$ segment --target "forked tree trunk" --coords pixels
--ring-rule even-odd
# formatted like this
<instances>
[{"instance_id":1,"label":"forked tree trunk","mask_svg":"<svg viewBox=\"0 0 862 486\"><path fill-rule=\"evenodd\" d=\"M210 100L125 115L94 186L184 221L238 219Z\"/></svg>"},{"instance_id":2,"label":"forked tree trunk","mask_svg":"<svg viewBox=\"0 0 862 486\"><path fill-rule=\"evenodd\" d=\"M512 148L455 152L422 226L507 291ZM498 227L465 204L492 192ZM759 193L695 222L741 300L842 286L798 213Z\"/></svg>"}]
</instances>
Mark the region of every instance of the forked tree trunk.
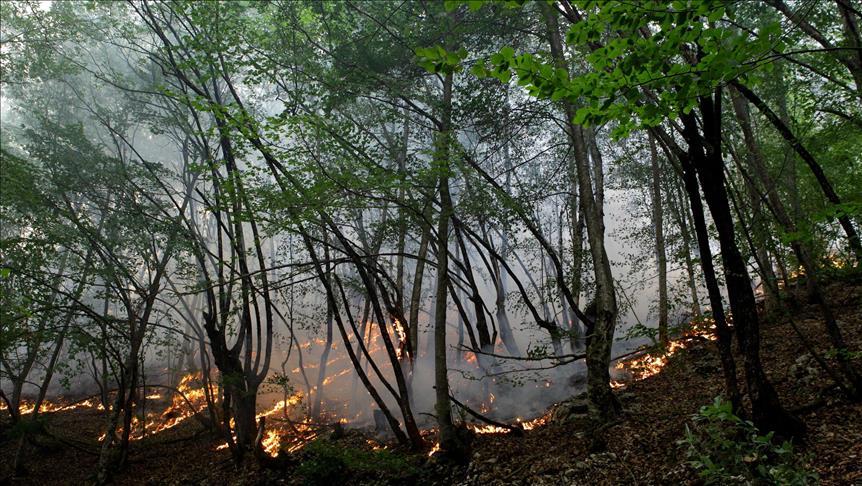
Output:
<instances>
[{"instance_id":1,"label":"forked tree trunk","mask_svg":"<svg viewBox=\"0 0 862 486\"><path fill-rule=\"evenodd\" d=\"M784 409L775 390L765 374L760 357L759 319L756 310L755 300L746 266L735 240L735 231L724 180L724 167L721 150L721 96L719 90L714 98L702 97L699 103L704 136L699 133L697 123L692 113L681 116L684 126L684 136L689 145L689 154L697 172L718 233L722 259L725 271L725 279L737 334L737 338L743 359L748 393L752 406L752 420L763 430L771 430L785 437L799 436L804 433L804 424Z\"/></svg>"},{"instance_id":2,"label":"forked tree trunk","mask_svg":"<svg viewBox=\"0 0 862 486\"><path fill-rule=\"evenodd\" d=\"M670 157L676 154L681 170L683 183L690 205L693 225L699 252L700 261L716 331L717 345L725 382L725 390L735 412L739 415L745 415L737 378L736 365L732 352L732 339L731 332L726 319L723 302L714 265L709 235L695 168L691 162L689 154L675 148L672 152L669 148L665 153ZM680 216L685 217L684 213Z\"/></svg>"}]
</instances>

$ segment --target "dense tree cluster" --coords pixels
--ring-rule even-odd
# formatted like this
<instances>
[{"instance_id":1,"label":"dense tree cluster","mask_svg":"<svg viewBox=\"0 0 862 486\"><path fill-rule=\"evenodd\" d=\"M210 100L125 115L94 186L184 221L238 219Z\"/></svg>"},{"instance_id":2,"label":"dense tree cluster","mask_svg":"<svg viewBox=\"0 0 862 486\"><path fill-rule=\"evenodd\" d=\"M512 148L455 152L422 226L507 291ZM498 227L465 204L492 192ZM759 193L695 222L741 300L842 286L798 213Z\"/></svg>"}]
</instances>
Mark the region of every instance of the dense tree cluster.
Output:
<instances>
[{"instance_id":1,"label":"dense tree cluster","mask_svg":"<svg viewBox=\"0 0 862 486\"><path fill-rule=\"evenodd\" d=\"M419 450L427 446L420 430L433 414L441 454L457 458L465 446L453 409L450 368L471 357L484 378L586 361L586 397L594 436L621 411L611 387L612 349L622 317L635 305L626 290L633 282L655 318L639 330L666 346L678 321L713 321L729 399L737 412L784 437L804 434L802 424L783 405L761 366L757 300L762 292L767 313L792 315L778 292L804 273L807 293L820 309L824 332L835 352L816 360L849 398L862 398L862 381L820 284L827 272L857 268L862 257L862 49L860 4L851 0L679 1L316 1L216 2L130 0L126 2L1 2L2 120L0 171L0 395L13 421L34 420L54 380L87 375L107 412L97 477L104 482L125 460L148 363L167 362L171 387L188 371L200 371L206 385L207 423L225 439L237 460L261 453L257 399L266 383L288 383L288 364L299 360L311 417L322 414L330 352L343 353L369 401L397 440ZM504 395L513 384L480 378L478 396ZM301 356L316 335L323 341L314 372ZM37 394L33 416L20 414L27 389ZM625 246L629 261L613 262L609 246ZM433 395L433 411L416 397ZM433 384L416 378L433 370ZM744 359L734 362L733 340Z\"/></svg>"}]
</instances>

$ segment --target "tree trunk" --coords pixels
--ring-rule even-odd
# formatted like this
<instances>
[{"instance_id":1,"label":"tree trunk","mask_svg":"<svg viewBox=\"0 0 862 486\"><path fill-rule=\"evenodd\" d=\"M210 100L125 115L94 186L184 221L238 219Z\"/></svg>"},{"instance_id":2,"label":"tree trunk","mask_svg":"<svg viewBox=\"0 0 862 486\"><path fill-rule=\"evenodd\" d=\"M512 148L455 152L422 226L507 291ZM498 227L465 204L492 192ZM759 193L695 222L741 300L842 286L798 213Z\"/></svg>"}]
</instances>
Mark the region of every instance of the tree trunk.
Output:
<instances>
[{"instance_id":1,"label":"tree trunk","mask_svg":"<svg viewBox=\"0 0 862 486\"><path fill-rule=\"evenodd\" d=\"M743 356L748 394L752 405L752 420L764 431L771 430L785 437L799 436L804 433L804 424L783 408L777 394L765 374L760 357L759 321L749 275L735 240L735 232L724 181L724 168L721 150L721 93L717 90L715 98L701 97L699 104L703 126L703 138L698 131L697 124L692 114L683 115L684 135L689 145L689 154L697 172L718 233L726 283L740 350Z\"/></svg>"},{"instance_id":2,"label":"tree trunk","mask_svg":"<svg viewBox=\"0 0 862 486\"><path fill-rule=\"evenodd\" d=\"M587 355L586 359L588 372L587 389L590 415L600 422L606 421L617 414L620 409L619 403L614 396L610 387L610 356L617 315L617 307L614 283L604 241L604 224L602 220L602 210L594 194L591 179L594 175L591 171L588 153L589 148L581 128L573 123L575 112L574 108L569 102L564 102L563 107L566 118L566 131L573 149L580 199L580 205L584 214L588 240L593 261L596 289L596 317L588 337ZM545 18L552 55L558 67L566 68L559 27L555 11L548 4L540 3L540 7ZM594 158L595 163L600 164L600 160Z\"/></svg>"},{"instance_id":3,"label":"tree trunk","mask_svg":"<svg viewBox=\"0 0 862 486\"><path fill-rule=\"evenodd\" d=\"M691 242L694 240L691 234L688 220L691 212L682 194L678 183L675 181L670 184L672 187L668 190L671 212L674 216L679 227L682 239L680 246L682 253L685 266L687 281L691 299L692 316L696 319L700 319L702 315L697 279L695 273L694 259L691 250Z\"/></svg>"},{"instance_id":4,"label":"tree trunk","mask_svg":"<svg viewBox=\"0 0 862 486\"><path fill-rule=\"evenodd\" d=\"M422 288L430 238L431 228L429 223L431 212L431 203L427 202L423 214L423 220L421 224L422 231L417 256L413 281L410 300L409 315L409 324L410 342L413 349L413 355L418 357L419 353L418 339L419 321L418 317L421 305L421 300Z\"/></svg>"},{"instance_id":5,"label":"tree trunk","mask_svg":"<svg viewBox=\"0 0 862 486\"><path fill-rule=\"evenodd\" d=\"M696 171L687 153L680 152L676 153L680 163L684 186L689 200L694 230L698 247L700 261L709 299L716 330L717 344L725 382L725 390L736 414L744 416L744 411L737 379L736 366L733 356L731 346L732 336L725 315L723 302L715 270L710 244L709 235L699 189Z\"/></svg>"},{"instance_id":6,"label":"tree trunk","mask_svg":"<svg viewBox=\"0 0 862 486\"><path fill-rule=\"evenodd\" d=\"M650 146L652 187L651 186L653 224L655 232L655 245L658 275L659 295L659 305L658 320L659 340L662 346L668 346L668 306L667 283L667 262L663 229L663 216L662 205L661 182L659 162L654 139L652 135L648 135Z\"/></svg>"},{"instance_id":7,"label":"tree trunk","mask_svg":"<svg viewBox=\"0 0 862 486\"><path fill-rule=\"evenodd\" d=\"M443 83L442 120L440 130L436 137L434 164L439 173L438 188L441 208L437 225L437 276L436 280L434 333L435 391L436 397L435 408L438 428L440 454L446 457L457 458L462 455L464 448L452 421L449 391L446 336L447 328L447 308L449 280L448 269L448 236L450 219L453 213L453 208L449 188L451 129L452 91L453 77L451 72L446 74Z\"/></svg>"},{"instance_id":8,"label":"tree trunk","mask_svg":"<svg viewBox=\"0 0 862 486\"><path fill-rule=\"evenodd\" d=\"M824 318L825 327L831 343L838 352L837 358L846 383L840 383L851 398L858 399L862 390L862 380L845 353L839 350L846 350L847 346L830 307L826 301L819 283L818 269L809 253L799 240L794 239L790 241L791 247L805 271L809 294L818 305ZM797 228L794 222L789 216L778 194L774 183L766 168L760 148L754 138L747 102L731 89L734 109L742 131L746 145L749 151L749 162L766 188L766 197L776 218L788 234L797 234Z\"/></svg>"}]
</instances>

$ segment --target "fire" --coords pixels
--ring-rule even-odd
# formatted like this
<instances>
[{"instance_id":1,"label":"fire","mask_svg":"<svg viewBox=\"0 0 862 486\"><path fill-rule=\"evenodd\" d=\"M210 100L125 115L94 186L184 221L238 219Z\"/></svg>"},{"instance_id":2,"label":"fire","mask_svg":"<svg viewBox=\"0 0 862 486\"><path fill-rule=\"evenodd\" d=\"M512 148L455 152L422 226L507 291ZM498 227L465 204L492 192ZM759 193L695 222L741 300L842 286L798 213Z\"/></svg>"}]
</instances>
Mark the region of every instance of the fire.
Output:
<instances>
[{"instance_id":1,"label":"fire","mask_svg":"<svg viewBox=\"0 0 862 486\"><path fill-rule=\"evenodd\" d=\"M262 441L261 444L267 454L274 457L278 453L281 442L280 438L277 431L273 430L268 430L265 437Z\"/></svg>"},{"instance_id":2,"label":"fire","mask_svg":"<svg viewBox=\"0 0 862 486\"><path fill-rule=\"evenodd\" d=\"M549 415L544 415L535 419L525 422L520 422L520 418L518 421L524 430L531 430L539 426L544 425L549 421Z\"/></svg>"},{"instance_id":3,"label":"fire","mask_svg":"<svg viewBox=\"0 0 862 486\"><path fill-rule=\"evenodd\" d=\"M511 432L510 428L492 425L487 425L470 424L466 425L475 433L480 434L507 434ZM532 430L547 423L549 419L549 415L546 414L528 421L523 421L523 419L519 417L515 419L515 426L519 427L525 431Z\"/></svg>"},{"instance_id":4,"label":"fire","mask_svg":"<svg viewBox=\"0 0 862 486\"><path fill-rule=\"evenodd\" d=\"M440 451L440 445L439 443L435 443L435 444L432 448L428 454L428 457L431 457L436 453Z\"/></svg>"},{"instance_id":5,"label":"fire","mask_svg":"<svg viewBox=\"0 0 862 486\"><path fill-rule=\"evenodd\" d=\"M258 420L262 417L269 417L290 407L302 403L303 394L300 391L289 397L287 401L281 400L277 402L269 409L259 413L255 416Z\"/></svg>"},{"instance_id":6,"label":"fire","mask_svg":"<svg viewBox=\"0 0 862 486\"><path fill-rule=\"evenodd\" d=\"M510 432L510 429L502 427L491 425L486 425L482 426L470 424L470 428L474 433L481 434L505 434Z\"/></svg>"},{"instance_id":7,"label":"fire","mask_svg":"<svg viewBox=\"0 0 862 486\"><path fill-rule=\"evenodd\" d=\"M85 400L68 404L55 403L45 400L40 406L39 413L50 413L67 411L79 409L95 409L101 411L105 410L102 404L95 398ZM22 401L19 406L19 411L21 415L33 414L35 408L35 403L26 401ZM5 410L8 408L5 403L0 402L0 410Z\"/></svg>"},{"instance_id":8,"label":"fire","mask_svg":"<svg viewBox=\"0 0 862 486\"><path fill-rule=\"evenodd\" d=\"M328 376L323 382L323 385L328 385L334 381L334 380L351 372L353 370L350 368L345 368L345 369L332 376Z\"/></svg>"},{"instance_id":9,"label":"fire","mask_svg":"<svg viewBox=\"0 0 862 486\"><path fill-rule=\"evenodd\" d=\"M316 437L317 432L310 424L277 419L273 421L275 426L266 430L265 435L261 441L261 445L268 456L275 457L281 449L291 453L303 448L308 441ZM272 407L257 414L255 418L259 420L265 417L269 417L288 410L292 407L302 402L303 396L302 392L297 392L287 399L276 402ZM347 419L341 418L340 423L347 423ZM222 448L227 447L226 443Z\"/></svg>"},{"instance_id":10,"label":"fire","mask_svg":"<svg viewBox=\"0 0 862 486\"><path fill-rule=\"evenodd\" d=\"M668 342L667 348L662 352L656 353L646 353L635 358L617 363L615 367L618 370L624 370L632 374L632 380L642 380L658 374L668 362L670 357L680 350L686 348L691 342L689 338L694 337L700 337L715 341L714 326L714 321L706 317L700 323L695 323L690 330L684 333L682 338ZM623 388L625 384L618 381L610 381L611 388Z\"/></svg>"},{"instance_id":11,"label":"fire","mask_svg":"<svg viewBox=\"0 0 862 486\"><path fill-rule=\"evenodd\" d=\"M407 337L406 331L401 323L398 319L395 319L393 323L394 328L397 336L399 345L396 348L396 355L398 359L401 359L405 348L404 343L406 343Z\"/></svg>"},{"instance_id":12,"label":"fire","mask_svg":"<svg viewBox=\"0 0 862 486\"><path fill-rule=\"evenodd\" d=\"M386 446L382 446L378 443L375 441L371 439L367 439L366 442L372 449L376 451L386 449Z\"/></svg>"},{"instance_id":13,"label":"fire","mask_svg":"<svg viewBox=\"0 0 862 486\"><path fill-rule=\"evenodd\" d=\"M190 373L183 377L177 387L178 393L173 393L170 403L164 411L147 413L145 417L134 416L131 423L131 430L142 432L130 434L130 440L138 440L143 438L144 433L159 433L175 427L199 411L206 407L206 395L204 387L200 385L195 386L201 379L201 373ZM161 400L165 398L160 392L144 396L149 400ZM212 394L216 393L216 384L210 384ZM102 433L98 441L104 440L106 434ZM98 404L100 409L102 404Z\"/></svg>"},{"instance_id":14,"label":"fire","mask_svg":"<svg viewBox=\"0 0 862 486\"><path fill-rule=\"evenodd\" d=\"M306 423L294 423L290 429L282 428L274 428L266 431L265 435L261 442L261 446L269 456L274 457L278 454L280 450L284 450L290 454L301 449L310 441L316 437L318 433L313 427Z\"/></svg>"}]
</instances>

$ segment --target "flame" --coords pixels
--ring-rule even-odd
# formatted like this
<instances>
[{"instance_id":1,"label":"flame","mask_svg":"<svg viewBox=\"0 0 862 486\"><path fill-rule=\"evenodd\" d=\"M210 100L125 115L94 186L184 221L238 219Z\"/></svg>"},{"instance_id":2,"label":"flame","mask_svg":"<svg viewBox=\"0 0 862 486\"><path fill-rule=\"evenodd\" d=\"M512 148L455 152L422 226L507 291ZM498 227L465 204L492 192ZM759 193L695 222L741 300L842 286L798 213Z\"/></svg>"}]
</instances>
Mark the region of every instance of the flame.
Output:
<instances>
[{"instance_id":1,"label":"flame","mask_svg":"<svg viewBox=\"0 0 862 486\"><path fill-rule=\"evenodd\" d=\"M68 404L56 403L46 400L43 401L39 409L39 413L50 413L67 411L86 408L102 411L105 410L100 401L95 398L85 400ZM35 403L27 401L21 401L19 405L19 414L25 415L33 413L35 409ZM4 410L9 409L4 402L0 402L0 410Z\"/></svg>"},{"instance_id":2,"label":"flame","mask_svg":"<svg viewBox=\"0 0 862 486\"><path fill-rule=\"evenodd\" d=\"M474 432L478 434L505 434L510 432L510 429L502 427L491 425L486 425L480 426L471 424L470 429Z\"/></svg>"},{"instance_id":3,"label":"flame","mask_svg":"<svg viewBox=\"0 0 862 486\"><path fill-rule=\"evenodd\" d=\"M440 446L439 442L434 445L428 454L428 457L431 457L436 453L440 451Z\"/></svg>"},{"instance_id":4,"label":"flame","mask_svg":"<svg viewBox=\"0 0 862 486\"><path fill-rule=\"evenodd\" d=\"M520 418L518 420L521 426L525 430L532 430L537 427L543 425L547 423L549 419L549 415L544 415L529 421L524 422L520 422Z\"/></svg>"},{"instance_id":5,"label":"flame","mask_svg":"<svg viewBox=\"0 0 862 486\"><path fill-rule=\"evenodd\" d=\"M142 433L130 433L130 440L140 440L145 432L153 434L162 432L175 427L199 411L206 407L206 395L204 387L200 383L202 376L199 372L186 374L177 386L177 390L182 393L173 393L170 404L161 412L155 412L147 413L145 417L133 416L130 426L133 431L139 431ZM145 395L147 399L156 400L165 398L160 394ZM216 394L216 384L210 383L211 393ZM103 441L107 434L102 433L98 440Z\"/></svg>"},{"instance_id":6,"label":"flame","mask_svg":"<svg viewBox=\"0 0 862 486\"><path fill-rule=\"evenodd\" d=\"M691 323L690 329L679 339L669 342L667 348L663 351L647 353L631 359L617 362L615 366L616 370L623 370L630 373L634 381L642 380L658 374L669 361L670 357L680 350L686 348L691 342L689 338L694 337L699 337L715 341L714 322L711 318L704 318L700 321ZM610 381L611 388L622 388L626 384L618 381Z\"/></svg>"},{"instance_id":7,"label":"flame","mask_svg":"<svg viewBox=\"0 0 862 486\"><path fill-rule=\"evenodd\" d=\"M288 397L287 401L281 400L277 402L269 409L259 413L255 416L258 420L263 417L268 417L298 404L302 402L303 395L300 391Z\"/></svg>"},{"instance_id":8,"label":"flame","mask_svg":"<svg viewBox=\"0 0 862 486\"><path fill-rule=\"evenodd\" d=\"M273 457L278 453L280 447L281 441L278 432L274 430L268 430L265 437L262 441L261 444L267 454Z\"/></svg>"},{"instance_id":9,"label":"flame","mask_svg":"<svg viewBox=\"0 0 862 486\"><path fill-rule=\"evenodd\" d=\"M386 447L381 445L375 441L371 439L367 439L366 442L372 449L376 451L386 449Z\"/></svg>"},{"instance_id":10,"label":"flame","mask_svg":"<svg viewBox=\"0 0 862 486\"><path fill-rule=\"evenodd\" d=\"M394 329L398 340L398 345L395 350L397 358L400 360L405 350L405 346L407 339L407 335L405 330L402 324L398 319L394 319L393 324Z\"/></svg>"},{"instance_id":11,"label":"flame","mask_svg":"<svg viewBox=\"0 0 862 486\"><path fill-rule=\"evenodd\" d=\"M492 425L467 424L469 429L478 434L507 434L511 432L510 428ZM551 415L546 414L528 421L524 421L520 416L515 419L515 425L526 431L532 430L547 423Z\"/></svg>"},{"instance_id":12,"label":"flame","mask_svg":"<svg viewBox=\"0 0 862 486\"><path fill-rule=\"evenodd\" d=\"M323 381L323 385L328 385L334 381L334 380L351 372L353 370L350 368L345 368L345 369L341 371L334 375L329 376Z\"/></svg>"}]
</instances>

